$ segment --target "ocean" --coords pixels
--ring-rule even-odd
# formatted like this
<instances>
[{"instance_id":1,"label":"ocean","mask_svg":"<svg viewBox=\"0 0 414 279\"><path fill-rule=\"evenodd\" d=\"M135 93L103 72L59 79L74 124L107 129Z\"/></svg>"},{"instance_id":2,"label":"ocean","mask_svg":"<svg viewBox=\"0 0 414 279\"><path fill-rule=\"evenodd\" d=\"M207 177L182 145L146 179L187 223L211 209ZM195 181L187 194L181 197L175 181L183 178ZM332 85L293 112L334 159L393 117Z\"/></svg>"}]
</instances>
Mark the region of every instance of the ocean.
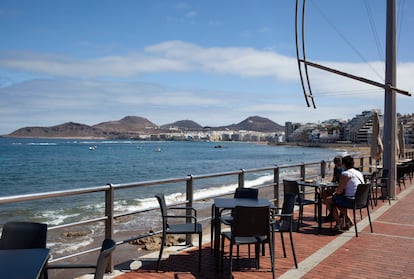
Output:
<instances>
[{"instance_id":1,"label":"ocean","mask_svg":"<svg viewBox=\"0 0 414 279\"><path fill-rule=\"evenodd\" d=\"M110 183L116 184L185 177L189 175L201 175L245 169L250 169L314 162L333 159L341 150L284 146L273 146L253 143L233 142L149 141L39 139L0 138L0 196L19 195L100 186ZM0 217L3 223L12 220L30 220L48 223L50 225L59 225L87 218L93 209L103 210L103 195L87 195L50 199L40 202L27 202L1 206ZM171 185L160 190L160 186L136 188L123 192L116 196L116 214L154 206L154 193L163 191L171 201L185 188L181 185ZM216 179L209 186L195 184L195 197L208 193L228 190L238 186L233 178L224 178ZM274 174L270 172L257 175L247 176L247 185L255 185L272 180ZM222 148L216 148L218 144Z\"/></svg>"},{"instance_id":2,"label":"ocean","mask_svg":"<svg viewBox=\"0 0 414 279\"><path fill-rule=\"evenodd\" d=\"M115 184L147 181L161 179L184 177L188 175L199 175L245 169L251 169L302 163L317 162L323 160L330 160L341 151L332 149L283 146L273 146L261 144L238 142L224 142L162 141L126 141L92 140L38 139L0 138L0 196L18 195L99 186L111 183ZM153 192L146 194L144 190L139 196L142 200L153 196ZM222 148L215 148L218 144ZM255 177L256 181L261 177ZM174 192L174 188L168 191ZM271 174L262 174L266 176Z\"/></svg>"}]
</instances>

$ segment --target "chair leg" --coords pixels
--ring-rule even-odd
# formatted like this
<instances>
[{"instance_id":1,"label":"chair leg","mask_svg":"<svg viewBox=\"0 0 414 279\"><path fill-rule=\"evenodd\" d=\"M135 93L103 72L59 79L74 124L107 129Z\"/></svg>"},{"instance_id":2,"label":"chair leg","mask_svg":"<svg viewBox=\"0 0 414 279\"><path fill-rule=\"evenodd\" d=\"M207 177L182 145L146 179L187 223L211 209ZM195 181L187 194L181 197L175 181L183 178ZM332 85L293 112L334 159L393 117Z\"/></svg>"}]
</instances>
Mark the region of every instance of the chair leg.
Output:
<instances>
[{"instance_id":1,"label":"chair leg","mask_svg":"<svg viewBox=\"0 0 414 279\"><path fill-rule=\"evenodd\" d=\"M256 269L260 269L260 243L256 243L255 246L255 251L256 265Z\"/></svg>"},{"instance_id":2,"label":"chair leg","mask_svg":"<svg viewBox=\"0 0 414 279\"><path fill-rule=\"evenodd\" d=\"M289 233L290 237L291 247L293 255L295 267L298 268L297 260L294 246L293 237L292 231L290 229Z\"/></svg>"},{"instance_id":3,"label":"chair leg","mask_svg":"<svg viewBox=\"0 0 414 279\"><path fill-rule=\"evenodd\" d=\"M285 258L287 257L285 245L283 234L283 232L280 232L282 246L283 252L283 254Z\"/></svg>"},{"instance_id":4,"label":"chair leg","mask_svg":"<svg viewBox=\"0 0 414 279\"><path fill-rule=\"evenodd\" d=\"M201 271L201 267L202 251L202 232L200 232L199 235L199 255L198 270Z\"/></svg>"},{"instance_id":5,"label":"chair leg","mask_svg":"<svg viewBox=\"0 0 414 279\"><path fill-rule=\"evenodd\" d=\"M229 261L230 277L228 278L232 279L232 272L233 262L232 255L233 245L231 242L230 244L229 257Z\"/></svg>"},{"instance_id":6,"label":"chair leg","mask_svg":"<svg viewBox=\"0 0 414 279\"><path fill-rule=\"evenodd\" d=\"M300 204L299 209L299 213L297 225L297 229L298 233L302 222L303 215L302 217L303 213L303 208Z\"/></svg>"},{"instance_id":7,"label":"chair leg","mask_svg":"<svg viewBox=\"0 0 414 279\"><path fill-rule=\"evenodd\" d=\"M211 254L213 254L214 250L213 252L214 247L213 249L214 243L214 222L216 221L212 219L214 218L212 218L210 226L210 246Z\"/></svg>"},{"instance_id":8,"label":"chair leg","mask_svg":"<svg viewBox=\"0 0 414 279\"><path fill-rule=\"evenodd\" d=\"M370 226L371 232L372 233L373 233L373 229L370 215L369 209L367 206L367 212Z\"/></svg>"},{"instance_id":9,"label":"chair leg","mask_svg":"<svg viewBox=\"0 0 414 279\"><path fill-rule=\"evenodd\" d=\"M157 265L156 271L158 272L159 268L160 268L160 264L163 251L166 240L166 233L163 232L161 244L160 249Z\"/></svg>"},{"instance_id":10,"label":"chair leg","mask_svg":"<svg viewBox=\"0 0 414 279\"><path fill-rule=\"evenodd\" d=\"M354 220L355 234L357 238L358 236L357 226L356 213L356 209L353 209L353 216Z\"/></svg>"},{"instance_id":11,"label":"chair leg","mask_svg":"<svg viewBox=\"0 0 414 279\"><path fill-rule=\"evenodd\" d=\"M275 250L274 243L270 241L269 242L269 246L271 262L272 278L273 279L275 278L275 264L274 266L275 260Z\"/></svg>"}]
</instances>

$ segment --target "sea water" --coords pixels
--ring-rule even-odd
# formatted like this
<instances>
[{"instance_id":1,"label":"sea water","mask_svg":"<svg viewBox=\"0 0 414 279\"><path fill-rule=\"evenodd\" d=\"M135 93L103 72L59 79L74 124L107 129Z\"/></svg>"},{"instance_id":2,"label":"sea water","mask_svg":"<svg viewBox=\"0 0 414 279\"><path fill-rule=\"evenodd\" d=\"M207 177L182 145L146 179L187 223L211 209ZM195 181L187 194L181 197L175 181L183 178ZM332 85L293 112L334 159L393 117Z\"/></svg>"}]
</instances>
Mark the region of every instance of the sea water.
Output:
<instances>
[{"instance_id":1,"label":"sea water","mask_svg":"<svg viewBox=\"0 0 414 279\"><path fill-rule=\"evenodd\" d=\"M285 146L273 146L261 144L234 142L153 141L130 141L38 139L0 138L0 196L19 195L100 186L110 183L115 184L137 182L173 178L180 178L190 175L201 175L247 169L251 169L321 161L322 160L331 160L339 151L322 148L312 148ZM154 192L159 190L140 189L134 192L141 202L154 196ZM80 207L73 203L73 199L68 199L67 204L64 199L58 201L58 205L50 204L50 209ZM249 178L252 183L259 184L273 178L271 172ZM62 221L65 216L58 216L55 211L52 215L55 220L43 220L57 224ZM179 188L170 187L162 190L168 194L176 194ZM224 179L208 187L220 187L228 184ZM133 198L126 192L124 197L119 197L128 202L128 197ZM91 206L93 201L87 200L86 205ZM195 191L202 192L209 189L199 189Z\"/></svg>"},{"instance_id":2,"label":"sea water","mask_svg":"<svg viewBox=\"0 0 414 279\"><path fill-rule=\"evenodd\" d=\"M0 138L0 196L20 195L101 186L109 184L120 184L174 178L183 178L189 175L200 175L250 169L332 160L339 150L285 146L272 146L263 144L235 142L152 141L39 139ZM104 199L103 194L80 195L7 205L1 205L0 216L2 223L12 220L30 220L48 223L50 225L59 225L94 217L92 212L104 211ZM154 193L163 192L170 202L185 193L185 183L177 184L135 188L116 193L115 202L116 214L157 206ZM207 184L195 183L195 197L223 193L237 187L237 178L225 176ZM270 171L246 176L246 187L272 181L274 174ZM64 240L55 239L55 244ZM61 250L69 248L54 247ZM150 221L146 219L135 222ZM92 241L91 237L84 242Z\"/></svg>"}]
</instances>

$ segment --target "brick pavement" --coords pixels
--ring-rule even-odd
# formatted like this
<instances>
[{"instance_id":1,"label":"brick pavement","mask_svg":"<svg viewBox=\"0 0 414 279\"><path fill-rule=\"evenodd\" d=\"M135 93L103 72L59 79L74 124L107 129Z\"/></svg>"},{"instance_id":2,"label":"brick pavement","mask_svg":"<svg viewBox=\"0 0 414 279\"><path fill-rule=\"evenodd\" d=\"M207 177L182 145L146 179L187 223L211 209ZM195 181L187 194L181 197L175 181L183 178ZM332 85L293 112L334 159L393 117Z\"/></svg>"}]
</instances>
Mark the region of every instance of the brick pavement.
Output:
<instances>
[{"instance_id":1,"label":"brick pavement","mask_svg":"<svg viewBox=\"0 0 414 279\"><path fill-rule=\"evenodd\" d=\"M371 214L373 225L374 233L370 232L367 217L358 222L358 238L355 237L355 233L353 228L342 234L336 235L331 232L329 223L324 223L321 233L319 234L312 216L312 209L305 210L305 222L307 226L301 228L299 233L294 233L294 239L299 268L295 270L288 235L286 235L287 258L283 257L280 241L280 237L276 236L276 278L283 278L414 278L414 185L406 181L407 188L403 189L391 206L386 202L380 201ZM142 267L128 271L124 274L112 277L118 279L161 278L229 278L229 272L225 266L223 274L217 273L215 269L215 259L211 254L209 242L203 245L202 266L202 272L197 272L197 258L198 248L187 249L171 256L161 262L161 272L155 272L155 252L153 258L141 259ZM254 269L254 260L235 260L233 278L241 278L245 279L254 278L271 278L270 262L268 250L265 256L260 257L260 270ZM241 248L241 256L247 256L247 249ZM362 216L366 217L365 209Z\"/></svg>"}]
</instances>

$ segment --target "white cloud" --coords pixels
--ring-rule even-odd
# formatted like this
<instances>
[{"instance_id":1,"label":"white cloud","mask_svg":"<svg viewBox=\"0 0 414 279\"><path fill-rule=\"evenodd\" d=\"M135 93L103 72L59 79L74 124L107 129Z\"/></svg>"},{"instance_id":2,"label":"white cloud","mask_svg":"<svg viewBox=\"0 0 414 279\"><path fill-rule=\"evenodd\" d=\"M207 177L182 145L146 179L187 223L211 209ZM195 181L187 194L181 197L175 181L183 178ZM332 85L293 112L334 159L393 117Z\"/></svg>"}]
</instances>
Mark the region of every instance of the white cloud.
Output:
<instances>
[{"instance_id":1,"label":"white cloud","mask_svg":"<svg viewBox=\"0 0 414 279\"><path fill-rule=\"evenodd\" d=\"M205 47L181 41L169 41L148 46L141 51L127 54L84 59L58 55L31 53L0 53L0 69L2 84L0 88L0 134L7 133L24 126L41 126L54 125L70 121L90 124L119 119L129 114L146 117L158 125L182 119L191 119L203 125L217 126L240 122L248 116L257 115L268 117L281 125L286 121L305 122L320 121L332 118L351 118L363 110L383 107L384 95L383 90L317 69L308 69L317 106L317 110L307 108L300 88L296 59L273 51L241 47ZM382 81L366 63L345 63L325 61L324 65L359 76ZM398 64L398 87L414 92L414 63ZM412 113L413 98L398 96L398 112ZM383 63L373 61L371 66L383 73ZM16 72L21 77L16 79ZM214 80L214 86L209 82Z\"/></svg>"}]
</instances>

